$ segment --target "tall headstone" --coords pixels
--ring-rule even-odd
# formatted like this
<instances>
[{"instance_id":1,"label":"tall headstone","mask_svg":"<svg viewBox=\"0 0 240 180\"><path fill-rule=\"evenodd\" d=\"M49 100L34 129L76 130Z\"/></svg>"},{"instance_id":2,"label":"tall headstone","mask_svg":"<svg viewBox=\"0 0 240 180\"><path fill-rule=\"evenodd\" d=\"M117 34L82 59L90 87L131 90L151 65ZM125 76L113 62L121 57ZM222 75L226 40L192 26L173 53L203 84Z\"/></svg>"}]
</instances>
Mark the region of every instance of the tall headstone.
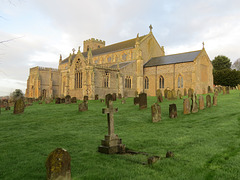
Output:
<instances>
[{"instance_id":1,"label":"tall headstone","mask_svg":"<svg viewBox=\"0 0 240 180\"><path fill-rule=\"evenodd\" d=\"M174 99L173 96L173 92L170 90L168 90L167 97L168 100L173 100Z\"/></svg>"},{"instance_id":2,"label":"tall headstone","mask_svg":"<svg viewBox=\"0 0 240 180\"><path fill-rule=\"evenodd\" d=\"M21 98L17 100L14 105L14 112L12 113L16 114L19 114L24 112L25 105L23 99Z\"/></svg>"},{"instance_id":3,"label":"tall headstone","mask_svg":"<svg viewBox=\"0 0 240 180\"><path fill-rule=\"evenodd\" d=\"M226 93L226 87L222 87L223 93L224 96Z\"/></svg>"},{"instance_id":4,"label":"tall headstone","mask_svg":"<svg viewBox=\"0 0 240 180\"><path fill-rule=\"evenodd\" d=\"M213 98L213 106L217 106L217 95L214 95Z\"/></svg>"},{"instance_id":5,"label":"tall headstone","mask_svg":"<svg viewBox=\"0 0 240 180\"><path fill-rule=\"evenodd\" d=\"M190 108L190 102L188 98L186 98L185 100L184 98L183 105L183 114L190 114L190 110L191 106Z\"/></svg>"},{"instance_id":6,"label":"tall headstone","mask_svg":"<svg viewBox=\"0 0 240 180\"><path fill-rule=\"evenodd\" d=\"M179 89L177 92L177 97L180 99L182 99L182 93Z\"/></svg>"},{"instance_id":7,"label":"tall headstone","mask_svg":"<svg viewBox=\"0 0 240 180\"><path fill-rule=\"evenodd\" d=\"M191 98L193 94L193 89L189 88L188 91L188 97Z\"/></svg>"},{"instance_id":8,"label":"tall headstone","mask_svg":"<svg viewBox=\"0 0 240 180\"><path fill-rule=\"evenodd\" d=\"M204 99L202 95L200 95L199 98L199 109L202 110L205 108L204 105Z\"/></svg>"},{"instance_id":9,"label":"tall headstone","mask_svg":"<svg viewBox=\"0 0 240 180\"><path fill-rule=\"evenodd\" d=\"M191 112L193 113L197 113L198 111L197 98L196 93L193 93L193 95L191 99L192 99Z\"/></svg>"},{"instance_id":10,"label":"tall headstone","mask_svg":"<svg viewBox=\"0 0 240 180\"><path fill-rule=\"evenodd\" d=\"M77 103L77 98L76 97L72 97L71 99L71 103Z\"/></svg>"},{"instance_id":11,"label":"tall headstone","mask_svg":"<svg viewBox=\"0 0 240 180\"><path fill-rule=\"evenodd\" d=\"M147 94L146 93L142 93L140 94L139 95L139 109L146 109L147 107Z\"/></svg>"},{"instance_id":12,"label":"tall headstone","mask_svg":"<svg viewBox=\"0 0 240 180\"><path fill-rule=\"evenodd\" d=\"M117 112L118 112L118 108L114 108L113 105L113 101L111 100L110 99L107 105L107 108L103 109L102 108L102 113L105 114L107 114L108 124L108 135L105 135L105 139L101 141L101 146L98 147L98 151L102 153L109 154L124 153L125 151L125 145L122 144L122 140L114 133L114 121L113 114Z\"/></svg>"},{"instance_id":13,"label":"tall headstone","mask_svg":"<svg viewBox=\"0 0 240 180\"><path fill-rule=\"evenodd\" d=\"M117 100L117 96L116 93L113 93L112 96L112 101L116 101Z\"/></svg>"},{"instance_id":14,"label":"tall headstone","mask_svg":"<svg viewBox=\"0 0 240 180\"><path fill-rule=\"evenodd\" d=\"M108 104L111 99L112 102L113 99L112 94L107 94L105 97L105 103L108 107Z\"/></svg>"},{"instance_id":15,"label":"tall headstone","mask_svg":"<svg viewBox=\"0 0 240 180\"><path fill-rule=\"evenodd\" d=\"M226 94L229 94L230 92L230 87L228 85L226 88Z\"/></svg>"},{"instance_id":16,"label":"tall headstone","mask_svg":"<svg viewBox=\"0 0 240 180\"><path fill-rule=\"evenodd\" d=\"M49 155L46 161L46 165L45 163L47 175L47 180L71 180L71 158L68 152L65 150L61 148L58 148L49 154Z\"/></svg>"},{"instance_id":17,"label":"tall headstone","mask_svg":"<svg viewBox=\"0 0 240 180\"><path fill-rule=\"evenodd\" d=\"M84 97L83 101L86 102L88 101L88 96L84 96Z\"/></svg>"},{"instance_id":18,"label":"tall headstone","mask_svg":"<svg viewBox=\"0 0 240 180\"><path fill-rule=\"evenodd\" d=\"M69 95L68 94L65 98L65 104L71 104L71 96Z\"/></svg>"},{"instance_id":19,"label":"tall headstone","mask_svg":"<svg viewBox=\"0 0 240 180\"><path fill-rule=\"evenodd\" d=\"M169 107L169 117L172 118L177 118L177 109L176 104L170 104Z\"/></svg>"},{"instance_id":20,"label":"tall headstone","mask_svg":"<svg viewBox=\"0 0 240 180\"><path fill-rule=\"evenodd\" d=\"M208 95L206 97L206 107L209 107L207 108L211 107L211 97L212 96Z\"/></svg>"},{"instance_id":21,"label":"tall headstone","mask_svg":"<svg viewBox=\"0 0 240 180\"><path fill-rule=\"evenodd\" d=\"M158 103L154 103L151 107L152 118L152 122L156 122L161 121L161 108L159 104Z\"/></svg>"},{"instance_id":22,"label":"tall headstone","mask_svg":"<svg viewBox=\"0 0 240 180\"><path fill-rule=\"evenodd\" d=\"M134 105L138 105L139 103L139 97L135 97L134 100Z\"/></svg>"},{"instance_id":23,"label":"tall headstone","mask_svg":"<svg viewBox=\"0 0 240 180\"><path fill-rule=\"evenodd\" d=\"M97 93L95 96L95 100L98 100L99 98Z\"/></svg>"},{"instance_id":24,"label":"tall headstone","mask_svg":"<svg viewBox=\"0 0 240 180\"><path fill-rule=\"evenodd\" d=\"M163 98L162 93L160 89L159 88L156 92L157 100L158 104L160 102L163 102Z\"/></svg>"},{"instance_id":25,"label":"tall headstone","mask_svg":"<svg viewBox=\"0 0 240 180\"><path fill-rule=\"evenodd\" d=\"M83 102L79 104L79 112L88 111L88 101L83 101Z\"/></svg>"},{"instance_id":26,"label":"tall headstone","mask_svg":"<svg viewBox=\"0 0 240 180\"><path fill-rule=\"evenodd\" d=\"M168 90L166 88L164 91L164 95L165 99L169 98L167 97L168 93Z\"/></svg>"},{"instance_id":27,"label":"tall headstone","mask_svg":"<svg viewBox=\"0 0 240 180\"><path fill-rule=\"evenodd\" d=\"M188 89L184 88L184 96L187 96L187 90Z\"/></svg>"},{"instance_id":28,"label":"tall headstone","mask_svg":"<svg viewBox=\"0 0 240 180\"><path fill-rule=\"evenodd\" d=\"M60 98L56 98L55 103L56 104L60 104L61 103L61 99Z\"/></svg>"}]
</instances>

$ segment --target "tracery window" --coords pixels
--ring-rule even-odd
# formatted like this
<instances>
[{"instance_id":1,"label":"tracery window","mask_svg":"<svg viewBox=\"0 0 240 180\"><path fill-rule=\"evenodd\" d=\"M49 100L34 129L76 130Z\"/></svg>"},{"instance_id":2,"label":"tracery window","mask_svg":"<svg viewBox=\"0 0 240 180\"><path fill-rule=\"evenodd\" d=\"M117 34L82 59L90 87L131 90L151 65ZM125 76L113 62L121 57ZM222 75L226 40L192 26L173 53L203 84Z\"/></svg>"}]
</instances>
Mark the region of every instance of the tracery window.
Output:
<instances>
[{"instance_id":1,"label":"tracery window","mask_svg":"<svg viewBox=\"0 0 240 180\"><path fill-rule=\"evenodd\" d=\"M146 76L144 79L144 87L145 89L149 89L149 78Z\"/></svg>"},{"instance_id":2,"label":"tracery window","mask_svg":"<svg viewBox=\"0 0 240 180\"><path fill-rule=\"evenodd\" d=\"M183 77L180 75L179 74L178 81L178 88L183 88Z\"/></svg>"},{"instance_id":3,"label":"tracery window","mask_svg":"<svg viewBox=\"0 0 240 180\"><path fill-rule=\"evenodd\" d=\"M130 76L126 76L125 79L125 88L132 88L132 78Z\"/></svg>"},{"instance_id":4,"label":"tracery window","mask_svg":"<svg viewBox=\"0 0 240 180\"><path fill-rule=\"evenodd\" d=\"M160 76L159 81L159 88L164 88L164 80L163 76Z\"/></svg>"},{"instance_id":5,"label":"tracery window","mask_svg":"<svg viewBox=\"0 0 240 180\"><path fill-rule=\"evenodd\" d=\"M106 72L104 75L103 84L104 87L110 87L110 74Z\"/></svg>"},{"instance_id":6,"label":"tracery window","mask_svg":"<svg viewBox=\"0 0 240 180\"><path fill-rule=\"evenodd\" d=\"M75 75L75 89L82 88L82 72L76 72Z\"/></svg>"}]
</instances>

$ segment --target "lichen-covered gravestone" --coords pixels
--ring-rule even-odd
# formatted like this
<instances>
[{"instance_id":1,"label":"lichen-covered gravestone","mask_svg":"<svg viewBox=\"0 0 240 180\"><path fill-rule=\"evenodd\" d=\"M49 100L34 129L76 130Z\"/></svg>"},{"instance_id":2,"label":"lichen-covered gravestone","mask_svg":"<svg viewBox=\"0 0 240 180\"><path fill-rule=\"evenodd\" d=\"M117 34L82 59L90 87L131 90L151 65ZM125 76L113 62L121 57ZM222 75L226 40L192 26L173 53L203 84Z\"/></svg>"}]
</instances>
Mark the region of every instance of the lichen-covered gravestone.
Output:
<instances>
[{"instance_id":1,"label":"lichen-covered gravestone","mask_svg":"<svg viewBox=\"0 0 240 180\"><path fill-rule=\"evenodd\" d=\"M188 98L186 98L185 100L184 98L183 105L183 114L190 114L190 102Z\"/></svg>"},{"instance_id":2,"label":"lichen-covered gravestone","mask_svg":"<svg viewBox=\"0 0 240 180\"><path fill-rule=\"evenodd\" d=\"M151 106L152 120L152 122L156 122L161 121L161 108L159 104L155 103Z\"/></svg>"},{"instance_id":3,"label":"lichen-covered gravestone","mask_svg":"<svg viewBox=\"0 0 240 180\"><path fill-rule=\"evenodd\" d=\"M71 99L71 103L77 103L77 98L76 97L72 97Z\"/></svg>"},{"instance_id":4,"label":"lichen-covered gravestone","mask_svg":"<svg viewBox=\"0 0 240 180\"><path fill-rule=\"evenodd\" d=\"M163 98L162 93L160 89L159 88L156 92L157 100L158 104L160 102L163 102Z\"/></svg>"},{"instance_id":5,"label":"lichen-covered gravestone","mask_svg":"<svg viewBox=\"0 0 240 180\"><path fill-rule=\"evenodd\" d=\"M83 101L83 102L79 104L79 112L88 111L88 101Z\"/></svg>"},{"instance_id":6,"label":"lichen-covered gravestone","mask_svg":"<svg viewBox=\"0 0 240 180\"><path fill-rule=\"evenodd\" d=\"M62 98L61 101L61 103L65 103L65 98Z\"/></svg>"},{"instance_id":7,"label":"lichen-covered gravestone","mask_svg":"<svg viewBox=\"0 0 240 180\"><path fill-rule=\"evenodd\" d=\"M71 104L71 96L69 95L68 94L65 98L65 104Z\"/></svg>"},{"instance_id":8,"label":"lichen-covered gravestone","mask_svg":"<svg viewBox=\"0 0 240 180\"><path fill-rule=\"evenodd\" d=\"M60 104L61 103L61 99L60 98L56 98L55 103L56 104Z\"/></svg>"},{"instance_id":9,"label":"lichen-covered gravestone","mask_svg":"<svg viewBox=\"0 0 240 180\"><path fill-rule=\"evenodd\" d=\"M184 96L187 96L187 90L188 89L184 88Z\"/></svg>"},{"instance_id":10,"label":"lichen-covered gravestone","mask_svg":"<svg viewBox=\"0 0 240 180\"><path fill-rule=\"evenodd\" d=\"M112 96L112 101L116 101L117 100L117 96L116 93L113 93Z\"/></svg>"},{"instance_id":11,"label":"lichen-covered gravestone","mask_svg":"<svg viewBox=\"0 0 240 180\"><path fill-rule=\"evenodd\" d=\"M105 104L108 106L110 99L112 102L113 99L112 94L107 94L105 97Z\"/></svg>"},{"instance_id":12,"label":"lichen-covered gravestone","mask_svg":"<svg viewBox=\"0 0 240 180\"><path fill-rule=\"evenodd\" d=\"M202 95L200 95L199 98L199 109L202 110L205 108L204 105L204 99Z\"/></svg>"},{"instance_id":13,"label":"lichen-covered gravestone","mask_svg":"<svg viewBox=\"0 0 240 180\"><path fill-rule=\"evenodd\" d=\"M207 108L211 107L211 97L212 96L208 95L206 97L206 107L209 107Z\"/></svg>"},{"instance_id":14,"label":"lichen-covered gravestone","mask_svg":"<svg viewBox=\"0 0 240 180\"><path fill-rule=\"evenodd\" d=\"M103 109L102 108L102 113L105 114L107 114L108 124L108 135L105 135L105 139L101 141L101 146L98 147L98 151L102 153L108 154L125 153L125 145L122 144L122 140L114 133L114 121L113 114L117 112L118 112L118 108L113 108L113 101L111 100L110 99L107 105L107 108Z\"/></svg>"},{"instance_id":15,"label":"lichen-covered gravestone","mask_svg":"<svg viewBox=\"0 0 240 180\"><path fill-rule=\"evenodd\" d=\"M61 148L58 148L49 154L49 155L46 161L46 165L45 163L47 175L47 180L71 180L71 158L68 152L65 150Z\"/></svg>"},{"instance_id":16,"label":"lichen-covered gravestone","mask_svg":"<svg viewBox=\"0 0 240 180\"><path fill-rule=\"evenodd\" d=\"M146 109L147 107L147 94L146 93L142 93L140 94L139 95L139 109Z\"/></svg>"},{"instance_id":17,"label":"lichen-covered gravestone","mask_svg":"<svg viewBox=\"0 0 240 180\"><path fill-rule=\"evenodd\" d=\"M16 114L19 114L24 112L25 105L23 99L21 98L17 100L14 105L14 112L12 113Z\"/></svg>"},{"instance_id":18,"label":"lichen-covered gravestone","mask_svg":"<svg viewBox=\"0 0 240 180\"><path fill-rule=\"evenodd\" d=\"M84 102L88 101L88 96L84 96L83 102L84 100Z\"/></svg>"},{"instance_id":19,"label":"lichen-covered gravestone","mask_svg":"<svg viewBox=\"0 0 240 180\"><path fill-rule=\"evenodd\" d=\"M138 105L139 103L139 97L135 97L134 100L134 105Z\"/></svg>"},{"instance_id":20,"label":"lichen-covered gravestone","mask_svg":"<svg viewBox=\"0 0 240 180\"><path fill-rule=\"evenodd\" d=\"M189 88L188 91L188 97L191 98L193 94L193 89Z\"/></svg>"},{"instance_id":21,"label":"lichen-covered gravestone","mask_svg":"<svg viewBox=\"0 0 240 180\"><path fill-rule=\"evenodd\" d=\"M179 89L177 92L177 97L180 99L182 99L182 93Z\"/></svg>"},{"instance_id":22,"label":"lichen-covered gravestone","mask_svg":"<svg viewBox=\"0 0 240 180\"><path fill-rule=\"evenodd\" d=\"M177 109L176 104L170 104L169 107L169 117L172 118L177 118Z\"/></svg>"},{"instance_id":23,"label":"lichen-covered gravestone","mask_svg":"<svg viewBox=\"0 0 240 180\"><path fill-rule=\"evenodd\" d=\"M192 98L191 112L193 113L197 113L198 111L197 98L196 93L193 93L192 97L191 100Z\"/></svg>"},{"instance_id":24,"label":"lichen-covered gravestone","mask_svg":"<svg viewBox=\"0 0 240 180\"><path fill-rule=\"evenodd\" d=\"M214 95L213 98L213 106L217 106L217 95Z\"/></svg>"},{"instance_id":25,"label":"lichen-covered gravestone","mask_svg":"<svg viewBox=\"0 0 240 180\"><path fill-rule=\"evenodd\" d=\"M164 91L164 95L165 99L169 98L167 97L168 93L168 90L166 88Z\"/></svg>"}]
</instances>

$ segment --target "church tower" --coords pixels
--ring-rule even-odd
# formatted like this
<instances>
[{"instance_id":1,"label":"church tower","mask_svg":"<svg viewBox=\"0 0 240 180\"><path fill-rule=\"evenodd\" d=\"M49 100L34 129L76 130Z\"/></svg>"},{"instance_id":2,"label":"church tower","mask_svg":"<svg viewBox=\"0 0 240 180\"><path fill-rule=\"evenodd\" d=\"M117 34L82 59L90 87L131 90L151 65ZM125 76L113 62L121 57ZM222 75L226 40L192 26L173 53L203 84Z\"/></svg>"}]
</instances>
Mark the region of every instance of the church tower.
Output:
<instances>
[{"instance_id":1,"label":"church tower","mask_svg":"<svg viewBox=\"0 0 240 180\"><path fill-rule=\"evenodd\" d=\"M90 39L85 41L84 42L84 47L83 52L85 52L89 51L90 47L92 50L100 48L105 47L105 41L100 40L93 38Z\"/></svg>"}]
</instances>

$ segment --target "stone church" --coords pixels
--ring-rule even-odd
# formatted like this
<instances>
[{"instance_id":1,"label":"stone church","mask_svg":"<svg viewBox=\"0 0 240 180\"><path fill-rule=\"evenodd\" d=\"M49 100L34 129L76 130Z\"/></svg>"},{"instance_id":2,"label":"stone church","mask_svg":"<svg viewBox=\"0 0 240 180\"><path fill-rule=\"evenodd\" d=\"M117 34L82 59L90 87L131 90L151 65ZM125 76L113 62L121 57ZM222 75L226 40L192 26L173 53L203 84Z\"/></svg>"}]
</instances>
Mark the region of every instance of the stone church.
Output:
<instances>
[{"instance_id":1,"label":"stone church","mask_svg":"<svg viewBox=\"0 0 240 180\"><path fill-rule=\"evenodd\" d=\"M208 87L213 88L212 64L204 48L200 50L170 55L165 55L164 46L160 46L152 32L152 28L150 25L150 32L146 35L136 37L132 39L106 46L104 41L92 38L88 40L84 41L83 52L79 48L76 54L74 49L67 58L63 59L60 54L58 69L39 67L34 67L30 69L30 74L27 81L27 87L25 97L33 98L44 97L62 97L68 95L82 99L87 95L92 100L97 93L100 98L104 98L107 93L119 93L124 96L133 97L136 91L139 93L144 92L149 96L156 96L156 89L171 89L180 90L183 94L184 89L192 88L198 94L203 94L207 92Z\"/></svg>"}]
</instances>

